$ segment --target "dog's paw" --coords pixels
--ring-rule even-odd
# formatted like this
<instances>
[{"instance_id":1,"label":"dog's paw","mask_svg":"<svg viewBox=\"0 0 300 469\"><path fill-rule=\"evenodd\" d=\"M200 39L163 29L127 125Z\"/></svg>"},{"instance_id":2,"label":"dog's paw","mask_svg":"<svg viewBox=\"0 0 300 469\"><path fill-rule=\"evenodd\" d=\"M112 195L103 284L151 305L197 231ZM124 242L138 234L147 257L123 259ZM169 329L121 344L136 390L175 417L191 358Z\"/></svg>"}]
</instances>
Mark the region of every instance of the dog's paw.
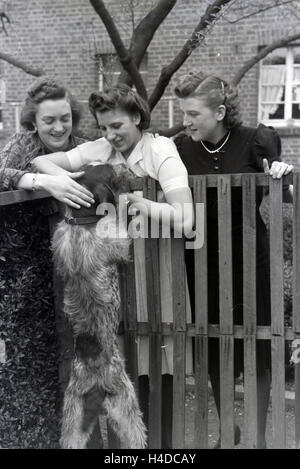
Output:
<instances>
[{"instance_id":1,"label":"dog's paw","mask_svg":"<svg viewBox=\"0 0 300 469\"><path fill-rule=\"evenodd\" d=\"M82 438L79 436L76 437L74 436L70 437L61 437L59 441L61 449L85 449L86 447L86 438Z\"/></svg>"}]
</instances>

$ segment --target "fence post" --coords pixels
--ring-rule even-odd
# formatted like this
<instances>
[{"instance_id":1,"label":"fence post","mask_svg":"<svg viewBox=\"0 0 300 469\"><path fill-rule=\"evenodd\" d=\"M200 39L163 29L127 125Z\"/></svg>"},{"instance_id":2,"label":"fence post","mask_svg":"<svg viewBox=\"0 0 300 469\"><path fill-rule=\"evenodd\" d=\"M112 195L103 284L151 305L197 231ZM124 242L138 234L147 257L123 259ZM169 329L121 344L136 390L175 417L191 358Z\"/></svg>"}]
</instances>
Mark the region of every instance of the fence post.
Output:
<instances>
[{"instance_id":1,"label":"fence post","mask_svg":"<svg viewBox=\"0 0 300 469\"><path fill-rule=\"evenodd\" d=\"M195 266L194 270L195 282L195 398L196 402L195 421L195 447L199 447L204 449L208 447L208 339L208 294L207 289L208 285L207 276L207 230L205 224L204 243L201 248L194 251L194 258ZM195 204L200 203L204 203L204 219L206 224L206 176L193 177L193 184L194 200Z\"/></svg>"},{"instance_id":2,"label":"fence post","mask_svg":"<svg viewBox=\"0 0 300 469\"><path fill-rule=\"evenodd\" d=\"M257 396L257 373L256 350L256 328L257 324L256 317L256 221L256 183L254 174L249 176L244 176L242 180L243 202L243 293L244 335L244 424L245 442L246 448L257 448L258 441L257 426L258 419Z\"/></svg>"},{"instance_id":3,"label":"fence post","mask_svg":"<svg viewBox=\"0 0 300 469\"><path fill-rule=\"evenodd\" d=\"M219 217L218 221L219 231L219 266L220 278L219 282L220 302L220 406L221 448L230 448L234 447L234 348L233 325L233 308L232 285L232 236L231 213L231 177L228 175L223 175L218 178L218 211Z\"/></svg>"},{"instance_id":4,"label":"fence post","mask_svg":"<svg viewBox=\"0 0 300 469\"><path fill-rule=\"evenodd\" d=\"M185 448L185 369L186 347L186 280L185 269L184 246L184 239L171 238L172 262L172 287L173 309L173 327L174 332L173 339L174 341L173 348L173 427L172 438L173 448Z\"/></svg>"},{"instance_id":5,"label":"fence post","mask_svg":"<svg viewBox=\"0 0 300 469\"><path fill-rule=\"evenodd\" d=\"M274 448L279 449L285 448L285 365L284 356L285 350L284 327L284 305L283 300L284 296L283 289L283 228L282 205L282 180L269 178L270 192L270 263L271 285L271 321L272 343L272 411L273 433L273 440Z\"/></svg>"},{"instance_id":6,"label":"fence post","mask_svg":"<svg viewBox=\"0 0 300 469\"><path fill-rule=\"evenodd\" d=\"M294 337L300 339L300 173L298 173L293 175L293 250L293 327ZM295 363L295 438L295 443L296 449L300 449L300 363Z\"/></svg>"},{"instance_id":7,"label":"fence post","mask_svg":"<svg viewBox=\"0 0 300 469\"><path fill-rule=\"evenodd\" d=\"M159 262L159 240L151 236L151 229L153 221L149 219L149 236L145 243L146 263L147 299L147 304L149 327L149 427L148 444L149 448L161 448L161 440L162 430L161 425L162 417L162 366L161 347L162 343L161 324L161 310L160 287ZM151 200L156 200L156 182L152 179L147 178L144 184L143 192L145 197Z\"/></svg>"},{"instance_id":8,"label":"fence post","mask_svg":"<svg viewBox=\"0 0 300 469\"><path fill-rule=\"evenodd\" d=\"M137 315L136 294L134 248L131 244L130 251L130 262L126 265L122 265L119 270L120 280L121 306L122 312L121 317L123 317L124 325L124 345L126 361L126 368L135 386L136 391L138 391L138 367L137 344Z\"/></svg>"}]
</instances>

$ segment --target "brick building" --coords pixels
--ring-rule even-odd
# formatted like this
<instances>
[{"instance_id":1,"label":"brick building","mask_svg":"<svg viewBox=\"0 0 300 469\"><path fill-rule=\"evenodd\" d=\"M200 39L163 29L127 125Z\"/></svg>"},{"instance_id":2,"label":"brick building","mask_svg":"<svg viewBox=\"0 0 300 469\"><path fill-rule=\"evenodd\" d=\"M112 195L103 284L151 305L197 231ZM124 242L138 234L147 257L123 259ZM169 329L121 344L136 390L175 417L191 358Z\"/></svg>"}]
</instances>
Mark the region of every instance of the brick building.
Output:
<instances>
[{"instance_id":1,"label":"brick building","mask_svg":"<svg viewBox=\"0 0 300 469\"><path fill-rule=\"evenodd\" d=\"M87 109L87 100L91 91L99 88L105 78L117 79L118 67L111 63L113 48L103 25L87 0L14 0L6 3L6 11L11 21L7 26L8 37L3 31L0 36L1 50L27 62L33 66L43 68L46 73L59 77L83 103L85 110L82 129L91 139L96 136L96 126ZM300 139L300 43L275 51L262 62L251 69L239 84L244 124L255 125L260 122L275 126L282 137L284 157L300 166L300 154L298 147ZM234 74L245 61L257 53L259 48L275 40L300 30L299 18L287 6L268 10L263 14L248 17L236 23L234 13L225 10L225 17L212 28L204 44L194 52L179 72L180 74L192 69L199 69L219 75L230 81ZM142 70L148 89L152 90L163 65L168 64L189 36L208 3L197 0L179 0L177 5L156 33L142 65ZM0 83L1 111L0 148L18 128L18 113L26 90L34 78L2 60L0 64L1 79ZM154 126L166 126L180 121L176 100L171 99L176 75L163 98L153 112L152 119ZM126 8L126 0L106 0L106 4L117 22L123 39L127 41L131 34L130 16ZM135 11L136 19L152 2L148 0L140 0L140 11ZM243 0L244 4L252 4L251 0Z\"/></svg>"}]
</instances>

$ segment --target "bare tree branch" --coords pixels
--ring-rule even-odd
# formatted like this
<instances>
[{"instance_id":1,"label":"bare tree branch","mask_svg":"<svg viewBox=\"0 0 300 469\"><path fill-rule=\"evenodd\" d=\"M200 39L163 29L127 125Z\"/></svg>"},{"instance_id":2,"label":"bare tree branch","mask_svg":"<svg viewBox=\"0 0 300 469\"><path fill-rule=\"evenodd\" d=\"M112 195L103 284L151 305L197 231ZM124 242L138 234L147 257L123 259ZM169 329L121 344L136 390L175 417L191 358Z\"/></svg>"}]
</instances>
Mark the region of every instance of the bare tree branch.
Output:
<instances>
[{"instance_id":1,"label":"bare tree branch","mask_svg":"<svg viewBox=\"0 0 300 469\"><path fill-rule=\"evenodd\" d=\"M23 70L25 73L38 77L45 74L45 70L38 68L36 68L10 55L3 52L0 52L0 59L4 60L14 66Z\"/></svg>"},{"instance_id":2,"label":"bare tree branch","mask_svg":"<svg viewBox=\"0 0 300 469\"><path fill-rule=\"evenodd\" d=\"M277 2L271 5L263 6L255 11L253 11L250 13L240 16L236 19L234 20L230 20L225 17L224 18L225 21L231 24L234 24L240 22L240 21L248 18L262 13L266 11L275 8L279 8L277 7L282 6L289 5L295 3L295 0L286 0L288 1Z\"/></svg>"},{"instance_id":3,"label":"bare tree branch","mask_svg":"<svg viewBox=\"0 0 300 469\"><path fill-rule=\"evenodd\" d=\"M0 14L0 18L2 29L6 35L7 37L8 35L8 33L6 28L6 24L10 24L11 22L9 18L5 12L3 11L1 11Z\"/></svg>"},{"instance_id":4,"label":"bare tree branch","mask_svg":"<svg viewBox=\"0 0 300 469\"><path fill-rule=\"evenodd\" d=\"M174 7L178 0L159 0L157 4L140 22L135 29L134 29L129 48L136 64L139 67L147 49L152 40L155 33L158 28ZM124 82L130 85L132 84L132 79L126 72L122 72L118 81Z\"/></svg>"},{"instance_id":5,"label":"bare tree branch","mask_svg":"<svg viewBox=\"0 0 300 469\"><path fill-rule=\"evenodd\" d=\"M281 47L284 47L293 42L300 39L300 33L298 33L278 40L273 42L269 45L265 47L256 55L250 59L246 61L244 65L237 71L231 81L232 85L236 86L242 79L249 70L256 64L274 50Z\"/></svg>"},{"instance_id":6,"label":"bare tree branch","mask_svg":"<svg viewBox=\"0 0 300 469\"><path fill-rule=\"evenodd\" d=\"M180 51L170 64L163 68L156 86L149 99L150 110L153 109L160 99L174 74L183 64L197 47L198 48L205 38L205 33L211 25L215 21L221 10L224 6L233 0L216 0L208 6L205 13L201 18L199 23L194 30L190 38L186 42Z\"/></svg>"},{"instance_id":7,"label":"bare tree branch","mask_svg":"<svg viewBox=\"0 0 300 469\"><path fill-rule=\"evenodd\" d=\"M130 11L130 19L132 27L133 30L135 27L135 21L136 23L135 16L135 5L133 1L134 0L129 0L129 6L128 4Z\"/></svg>"},{"instance_id":8,"label":"bare tree branch","mask_svg":"<svg viewBox=\"0 0 300 469\"><path fill-rule=\"evenodd\" d=\"M139 72L138 68L134 62L132 58L131 54L126 48L121 38L117 28L111 16L105 6L104 2L101 0L90 0L90 2L101 19L108 33L116 51L120 61L124 69L129 73L138 92L143 98L147 99L147 93L143 79Z\"/></svg>"}]
</instances>

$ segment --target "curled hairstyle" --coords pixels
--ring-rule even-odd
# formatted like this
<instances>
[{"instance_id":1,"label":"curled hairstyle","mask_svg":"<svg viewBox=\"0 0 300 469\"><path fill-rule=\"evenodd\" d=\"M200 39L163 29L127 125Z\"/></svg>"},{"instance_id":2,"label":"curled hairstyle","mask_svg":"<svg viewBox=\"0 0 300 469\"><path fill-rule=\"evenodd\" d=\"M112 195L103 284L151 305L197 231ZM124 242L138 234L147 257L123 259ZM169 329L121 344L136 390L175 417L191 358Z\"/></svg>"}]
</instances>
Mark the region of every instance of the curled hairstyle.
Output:
<instances>
[{"instance_id":1,"label":"curled hairstyle","mask_svg":"<svg viewBox=\"0 0 300 469\"><path fill-rule=\"evenodd\" d=\"M237 90L233 88L225 81L213 75L206 75L202 72L196 73L192 72L187 75L183 76L174 90L176 96L182 99L190 97L199 97L205 100L208 107L214 110L218 108L219 105L224 105L226 109L226 113L224 118L223 123L226 128L234 128L242 123L240 112L240 105Z\"/></svg>"},{"instance_id":2,"label":"curled hairstyle","mask_svg":"<svg viewBox=\"0 0 300 469\"><path fill-rule=\"evenodd\" d=\"M71 109L73 130L78 127L82 112L81 105L63 85L58 83L54 78L48 77L42 77L35 81L28 91L21 113L20 121L22 126L26 129L31 131L35 129L34 125L39 104L46 100L54 100L65 99L69 102Z\"/></svg>"},{"instance_id":3,"label":"curled hairstyle","mask_svg":"<svg viewBox=\"0 0 300 469\"><path fill-rule=\"evenodd\" d=\"M119 109L123 111L132 117L140 114L140 122L137 127L141 130L146 130L149 126L151 117L149 107L146 101L128 86L124 84L120 84L116 86L109 88L102 92L95 92L90 95L89 100L89 107L92 114L97 122L97 112L101 113L104 112Z\"/></svg>"}]
</instances>

